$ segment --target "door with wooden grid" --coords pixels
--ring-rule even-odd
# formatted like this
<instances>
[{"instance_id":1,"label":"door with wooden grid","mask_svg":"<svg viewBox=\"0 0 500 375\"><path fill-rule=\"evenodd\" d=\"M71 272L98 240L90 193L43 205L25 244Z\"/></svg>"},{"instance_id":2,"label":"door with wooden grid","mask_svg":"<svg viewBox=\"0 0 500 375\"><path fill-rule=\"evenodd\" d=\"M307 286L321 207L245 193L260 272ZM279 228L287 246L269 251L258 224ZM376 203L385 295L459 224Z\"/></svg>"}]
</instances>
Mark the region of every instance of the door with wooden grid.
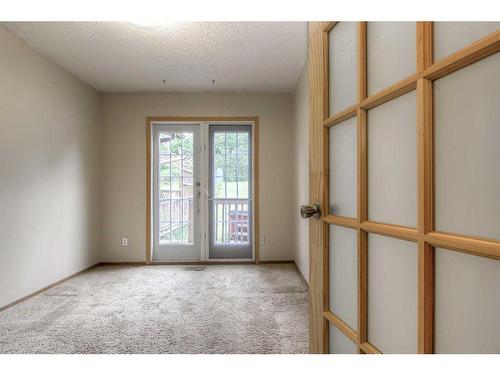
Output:
<instances>
[{"instance_id":1,"label":"door with wooden grid","mask_svg":"<svg viewBox=\"0 0 500 375\"><path fill-rule=\"evenodd\" d=\"M314 22L309 26L310 144L310 199L321 204L321 219L311 219L310 236L311 266L310 351L322 353L500 353L500 261L500 52L500 22Z\"/></svg>"}]
</instances>

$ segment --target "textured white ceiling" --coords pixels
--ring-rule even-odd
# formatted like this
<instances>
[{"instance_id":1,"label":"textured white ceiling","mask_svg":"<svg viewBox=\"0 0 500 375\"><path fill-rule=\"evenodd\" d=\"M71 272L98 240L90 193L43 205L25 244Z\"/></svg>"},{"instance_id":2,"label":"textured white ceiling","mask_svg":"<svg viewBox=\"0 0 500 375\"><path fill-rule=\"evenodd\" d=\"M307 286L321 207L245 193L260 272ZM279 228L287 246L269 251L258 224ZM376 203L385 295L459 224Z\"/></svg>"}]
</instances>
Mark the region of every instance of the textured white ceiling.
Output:
<instances>
[{"instance_id":1,"label":"textured white ceiling","mask_svg":"<svg viewBox=\"0 0 500 375\"><path fill-rule=\"evenodd\" d=\"M39 52L53 60L84 81L101 91L127 92L138 91L222 91L277 92L290 91L294 88L307 54L307 26L305 22L197 22L175 23L149 27L123 22L9 22L4 24L10 31L18 35Z\"/></svg>"}]
</instances>

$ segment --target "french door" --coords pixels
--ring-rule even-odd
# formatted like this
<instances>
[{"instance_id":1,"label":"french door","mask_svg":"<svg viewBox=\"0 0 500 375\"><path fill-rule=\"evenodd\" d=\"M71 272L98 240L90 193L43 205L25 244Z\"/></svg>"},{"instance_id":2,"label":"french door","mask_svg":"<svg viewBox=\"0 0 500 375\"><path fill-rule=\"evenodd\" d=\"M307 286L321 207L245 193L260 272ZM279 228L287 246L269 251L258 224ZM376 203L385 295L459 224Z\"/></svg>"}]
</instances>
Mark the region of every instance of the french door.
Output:
<instances>
[{"instance_id":1,"label":"french door","mask_svg":"<svg viewBox=\"0 0 500 375\"><path fill-rule=\"evenodd\" d=\"M252 197L252 130L251 125L237 125L215 124L209 126L209 157L210 161L209 176L209 190L208 194L209 202L209 259L251 259L253 246Z\"/></svg>"},{"instance_id":2,"label":"french door","mask_svg":"<svg viewBox=\"0 0 500 375\"><path fill-rule=\"evenodd\" d=\"M251 122L206 122L190 123L186 122L148 121L151 143L151 197L150 201L152 229L150 233L151 237L151 261L200 261L255 260L254 252L254 195L253 136L255 124Z\"/></svg>"},{"instance_id":3,"label":"french door","mask_svg":"<svg viewBox=\"0 0 500 375\"><path fill-rule=\"evenodd\" d=\"M319 353L500 353L500 327L498 323L500 276L500 178L498 141L500 137L500 22L313 22L309 29L310 135L310 200L320 204L322 218L311 218L310 235L311 266L310 279L311 302L310 351Z\"/></svg>"},{"instance_id":4,"label":"french door","mask_svg":"<svg viewBox=\"0 0 500 375\"><path fill-rule=\"evenodd\" d=\"M153 129L153 207L153 259L158 261L181 260L201 260L201 193L200 124L154 124Z\"/></svg>"}]
</instances>

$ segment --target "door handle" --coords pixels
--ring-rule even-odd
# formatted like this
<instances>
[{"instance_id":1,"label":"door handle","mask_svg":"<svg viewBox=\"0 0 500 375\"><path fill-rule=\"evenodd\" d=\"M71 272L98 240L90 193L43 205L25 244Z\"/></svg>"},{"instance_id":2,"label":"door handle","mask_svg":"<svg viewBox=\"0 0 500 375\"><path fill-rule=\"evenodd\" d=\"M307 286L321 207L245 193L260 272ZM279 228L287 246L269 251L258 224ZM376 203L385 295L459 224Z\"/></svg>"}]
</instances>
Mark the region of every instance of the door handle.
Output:
<instances>
[{"instance_id":1,"label":"door handle","mask_svg":"<svg viewBox=\"0 0 500 375\"><path fill-rule=\"evenodd\" d=\"M316 202L312 205L302 205L300 209L300 213L301 217L305 219L313 216L318 219L321 215L321 211L319 202Z\"/></svg>"}]
</instances>

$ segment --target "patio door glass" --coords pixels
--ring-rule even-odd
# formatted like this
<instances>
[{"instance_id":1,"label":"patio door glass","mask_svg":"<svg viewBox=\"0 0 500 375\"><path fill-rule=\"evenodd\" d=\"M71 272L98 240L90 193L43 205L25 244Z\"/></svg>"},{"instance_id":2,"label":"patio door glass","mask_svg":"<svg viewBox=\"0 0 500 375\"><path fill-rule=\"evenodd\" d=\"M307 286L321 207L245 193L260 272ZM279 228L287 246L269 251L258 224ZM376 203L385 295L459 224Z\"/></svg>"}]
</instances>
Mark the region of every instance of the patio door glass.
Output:
<instances>
[{"instance_id":1,"label":"patio door glass","mask_svg":"<svg viewBox=\"0 0 500 375\"><path fill-rule=\"evenodd\" d=\"M161 124L154 126L154 166L153 170L154 178L154 203L153 208L154 218L154 243L153 260L157 261L178 260L201 260L200 215L200 152L200 125L177 124Z\"/></svg>"},{"instance_id":2,"label":"patio door glass","mask_svg":"<svg viewBox=\"0 0 500 375\"><path fill-rule=\"evenodd\" d=\"M251 125L245 125L209 124L209 188L207 192L209 200L209 259L252 259L253 255L252 232L252 160L251 139L252 129Z\"/></svg>"}]
</instances>

